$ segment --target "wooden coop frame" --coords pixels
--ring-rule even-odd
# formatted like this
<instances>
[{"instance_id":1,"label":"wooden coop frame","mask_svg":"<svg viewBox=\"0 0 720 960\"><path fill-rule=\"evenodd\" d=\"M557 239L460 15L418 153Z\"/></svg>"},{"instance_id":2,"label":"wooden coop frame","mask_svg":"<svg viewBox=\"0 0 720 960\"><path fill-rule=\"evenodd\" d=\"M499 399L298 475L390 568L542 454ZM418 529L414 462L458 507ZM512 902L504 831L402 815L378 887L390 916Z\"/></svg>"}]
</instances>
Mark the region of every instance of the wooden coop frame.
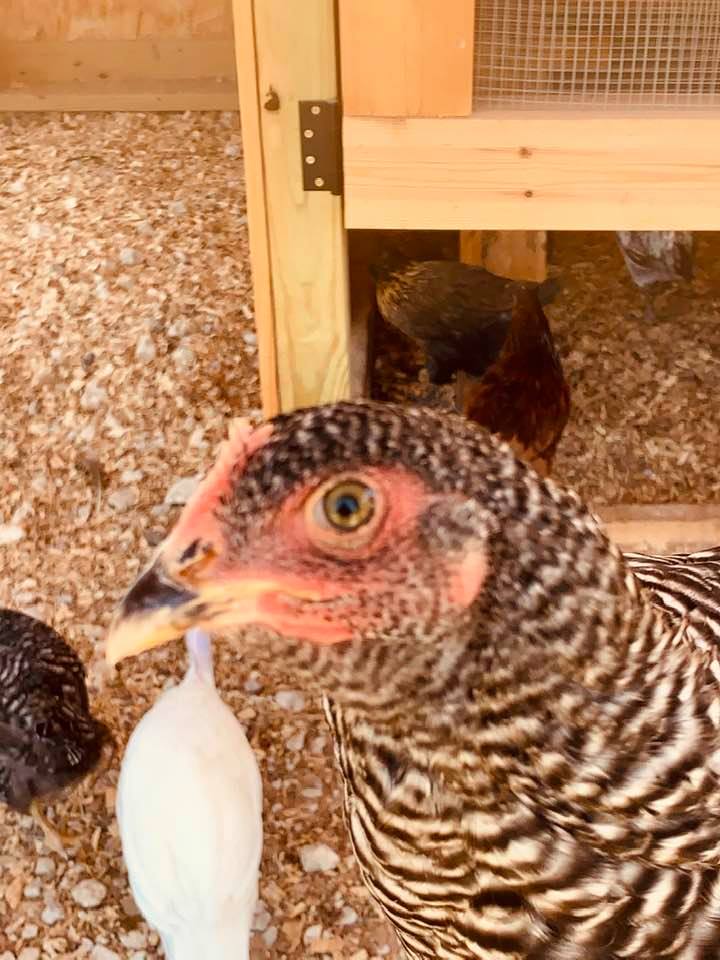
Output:
<instances>
[{"instance_id":1,"label":"wooden coop frame","mask_svg":"<svg viewBox=\"0 0 720 960\"><path fill-rule=\"evenodd\" d=\"M367 268L376 229L460 230L460 257L507 276L540 280L546 275L546 230L720 230L720 0L337 0L9 0L0 23L0 110L235 110L240 103L262 399L265 414L368 393L367 336L374 295ZM604 93L602 104L553 98L573 71L561 56L545 55L545 95L533 100L524 81L534 68L530 12L552 8L551 36L583 32L572 20L574 5L627 24L656 7L671 10L673 29L701 10L716 46L705 49L701 83L695 72L684 96L658 106L654 93L674 68L682 78L703 44L699 31L684 31L692 53L663 61L656 49L654 75L630 105L612 89L599 68L605 56L622 79L628 68L605 25L601 42L585 29L585 72ZM720 541L720 512L716 506L672 505L608 507L601 512L618 543L670 551L702 539ZM499 21L500 57L507 88L477 99L478 63L491 82L498 51L481 47L484 29L491 36ZM505 24L522 15L527 19L513 35ZM506 69L515 57L524 63L522 70Z\"/></svg>"},{"instance_id":2,"label":"wooden coop frame","mask_svg":"<svg viewBox=\"0 0 720 960\"><path fill-rule=\"evenodd\" d=\"M237 110L232 0L2 0L0 23L0 111L146 111Z\"/></svg>"},{"instance_id":3,"label":"wooden coop frame","mask_svg":"<svg viewBox=\"0 0 720 960\"><path fill-rule=\"evenodd\" d=\"M530 104L485 108L473 102L475 23L484 3L498 5L502 0L304 0L295 5L279 0L233 0L263 401L265 413L356 395L364 391L363 342L368 300L362 264L348 263L348 230L437 229L461 231L461 257L517 278L542 278L545 270L545 230L710 230L720 228L720 98L688 95L682 103L658 109L652 102L623 106L608 96L602 106ZM330 122L311 129L300 120L300 102L318 100ZM607 0L637 6L674 0ZM343 183L338 196L328 191L327 183L336 178ZM709 0L716 9L720 32L720 2ZM342 144L331 141L341 130Z\"/></svg>"},{"instance_id":4,"label":"wooden coop frame","mask_svg":"<svg viewBox=\"0 0 720 960\"><path fill-rule=\"evenodd\" d=\"M366 322L373 295L365 264L373 242L358 243L357 231L385 229L459 230L462 258L518 278L541 279L545 273L546 230L684 229L709 230L720 228L720 0L366 0L10 0L0 23L0 110L235 110L240 100L263 406L266 413L354 395L366 390ZM604 32L593 40L590 19L585 26L585 74L602 86L601 60L619 63L607 17L625 26L654 9L669 9L679 21L700 10L716 44L703 52L710 65L674 105L626 104L607 86L601 109L552 97L577 65L559 52L544 57L546 96L529 104L526 89L519 102L477 102L478 67L491 82L497 62L512 96L524 83L515 58L526 72L534 70L531 10L552 12L552 37L566 38L573 8L607 12ZM656 58L652 94L671 68L690 76L681 50L680 66ZM499 17L500 55L480 43ZM686 23L684 36L696 53L702 44Z\"/></svg>"}]
</instances>

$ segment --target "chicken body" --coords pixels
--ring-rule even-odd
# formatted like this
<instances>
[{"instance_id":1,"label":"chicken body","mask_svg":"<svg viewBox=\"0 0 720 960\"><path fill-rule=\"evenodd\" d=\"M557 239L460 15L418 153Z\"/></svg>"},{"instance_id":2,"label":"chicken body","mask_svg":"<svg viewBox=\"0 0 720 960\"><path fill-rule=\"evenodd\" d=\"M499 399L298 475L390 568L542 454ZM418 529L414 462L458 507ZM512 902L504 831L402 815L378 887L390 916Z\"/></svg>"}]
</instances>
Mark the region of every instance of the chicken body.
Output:
<instances>
[{"instance_id":1,"label":"chicken body","mask_svg":"<svg viewBox=\"0 0 720 960\"><path fill-rule=\"evenodd\" d=\"M384 319L425 347L429 380L436 384L448 383L457 369L480 377L500 353L509 328L515 295L522 288L537 288L541 303L547 303L557 294L558 284L554 278L541 284L521 283L492 274L480 267L450 260L424 261L407 261L385 257L372 268L376 283L377 305Z\"/></svg>"},{"instance_id":2,"label":"chicken body","mask_svg":"<svg viewBox=\"0 0 720 960\"><path fill-rule=\"evenodd\" d=\"M633 281L646 295L646 319L655 320L654 303L654 295L664 286L681 281L690 282L693 276L694 240L693 233L685 231L618 231L616 236L628 270Z\"/></svg>"},{"instance_id":3,"label":"chicken body","mask_svg":"<svg viewBox=\"0 0 720 960\"><path fill-rule=\"evenodd\" d=\"M210 641L206 634L194 630L188 637L189 669L181 684L163 694L137 725L128 743L118 784L117 813L123 850L133 894L142 914L160 933L168 960L237 960L248 958L251 921L256 902L262 842L262 787L257 762L240 723L219 696L214 683Z\"/></svg>"},{"instance_id":4,"label":"chicken body","mask_svg":"<svg viewBox=\"0 0 720 960\"><path fill-rule=\"evenodd\" d=\"M622 556L575 494L537 476L504 445L462 419L388 405L344 403L282 415L258 430L237 429L150 567L127 595L107 644L111 661L159 643L189 623L264 624L275 630L277 653L323 690L344 783L347 822L365 881L413 960L629 960L708 960L720 951L720 712L719 704L720 551L663 560Z\"/></svg>"},{"instance_id":5,"label":"chicken body","mask_svg":"<svg viewBox=\"0 0 720 960\"><path fill-rule=\"evenodd\" d=\"M683 280L689 282L693 275L693 233L685 231L617 231L617 237L620 248L633 281L640 289L657 284Z\"/></svg>"},{"instance_id":6,"label":"chicken body","mask_svg":"<svg viewBox=\"0 0 720 960\"><path fill-rule=\"evenodd\" d=\"M53 795L86 776L99 764L105 744L111 740L107 728L91 715L85 679L85 669L80 659L59 634L48 625L18 611L2 609L0 613L0 799L19 812L35 814L50 840L51 831L36 805L37 801Z\"/></svg>"},{"instance_id":7,"label":"chicken body","mask_svg":"<svg viewBox=\"0 0 720 960\"><path fill-rule=\"evenodd\" d=\"M457 405L465 416L508 442L517 455L544 476L549 475L557 446L567 423L570 409L570 393L552 337L549 325L535 291L518 291L509 330L500 354L480 378L474 378L460 372L457 379L456 392Z\"/></svg>"}]
</instances>

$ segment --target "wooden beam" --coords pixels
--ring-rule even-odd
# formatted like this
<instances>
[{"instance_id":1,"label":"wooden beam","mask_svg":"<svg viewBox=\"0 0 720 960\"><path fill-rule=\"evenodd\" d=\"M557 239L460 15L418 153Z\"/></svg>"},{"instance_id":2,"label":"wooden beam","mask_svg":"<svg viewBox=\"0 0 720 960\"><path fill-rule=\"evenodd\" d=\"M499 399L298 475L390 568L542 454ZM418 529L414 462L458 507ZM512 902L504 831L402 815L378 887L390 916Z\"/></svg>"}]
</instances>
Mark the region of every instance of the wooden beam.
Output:
<instances>
[{"instance_id":1,"label":"wooden beam","mask_svg":"<svg viewBox=\"0 0 720 960\"><path fill-rule=\"evenodd\" d=\"M233 44L231 0L116 0L110 3L93 0L40 0L11 2L0 19L0 110L177 110L194 109L237 110L237 93Z\"/></svg>"},{"instance_id":2,"label":"wooden beam","mask_svg":"<svg viewBox=\"0 0 720 960\"><path fill-rule=\"evenodd\" d=\"M377 236L372 232L354 232L348 234L350 273L351 307L350 394L353 399L368 397L371 392L371 386L373 359L373 341L376 307L375 283L370 272L369 265L376 255L377 245Z\"/></svg>"},{"instance_id":3,"label":"wooden beam","mask_svg":"<svg viewBox=\"0 0 720 960\"><path fill-rule=\"evenodd\" d=\"M257 69L254 14L252 0L237 0L234 9L235 46L243 144L250 257L253 283L255 323L258 340L258 357L261 399L264 415L271 418L280 411L275 332L275 322L267 216L265 176Z\"/></svg>"},{"instance_id":4,"label":"wooden beam","mask_svg":"<svg viewBox=\"0 0 720 960\"><path fill-rule=\"evenodd\" d=\"M719 505L657 504L647 505L630 504L602 507L596 511L602 521L608 536L624 550L648 553L666 554L688 552L709 548L720 544L720 509Z\"/></svg>"},{"instance_id":5,"label":"wooden beam","mask_svg":"<svg viewBox=\"0 0 720 960\"><path fill-rule=\"evenodd\" d=\"M348 397L350 390L349 355L350 319L348 269L341 199L326 192L304 192L302 181L298 101L304 99L334 99L337 95L334 0L310 0L289 4L284 0L234 0L244 146L247 169L248 208L259 344L262 351L261 382L265 409L272 410L276 402L282 410ZM251 29L254 65L241 63L251 43L243 35ZM273 377L270 363L274 348L277 388L265 382Z\"/></svg>"},{"instance_id":6,"label":"wooden beam","mask_svg":"<svg viewBox=\"0 0 720 960\"><path fill-rule=\"evenodd\" d=\"M31 0L10 0L2 5L2 17L0 21L0 38L17 41L102 39L107 40L134 39L145 37L178 39L214 35L221 38L231 27L231 0Z\"/></svg>"},{"instance_id":7,"label":"wooden beam","mask_svg":"<svg viewBox=\"0 0 720 960\"><path fill-rule=\"evenodd\" d=\"M508 231L476 230L462 232L460 236L460 259L464 262L479 265L498 275L519 280L543 281L547 275L546 245L547 245L546 231Z\"/></svg>"},{"instance_id":8,"label":"wooden beam","mask_svg":"<svg viewBox=\"0 0 720 960\"><path fill-rule=\"evenodd\" d=\"M458 119L416 119L398 120L346 117L344 123L345 217L349 228L541 230L659 230L672 229L717 230L720 205L720 139L717 135L720 111L709 109L652 113L573 111L493 111Z\"/></svg>"},{"instance_id":9,"label":"wooden beam","mask_svg":"<svg viewBox=\"0 0 720 960\"><path fill-rule=\"evenodd\" d=\"M343 111L345 115L366 116L418 116L428 117L469 115L472 106L475 0L339 0L339 17L342 81Z\"/></svg>"},{"instance_id":10,"label":"wooden beam","mask_svg":"<svg viewBox=\"0 0 720 960\"><path fill-rule=\"evenodd\" d=\"M0 110L132 110L237 109L237 92L233 43L229 36L181 39L163 38L7 41L0 38Z\"/></svg>"},{"instance_id":11,"label":"wooden beam","mask_svg":"<svg viewBox=\"0 0 720 960\"><path fill-rule=\"evenodd\" d=\"M11 112L78 112L82 113L115 111L120 112L174 112L197 111L237 111L237 89L225 91L216 88L168 90L149 83L143 92L131 91L113 93L85 92L81 93L65 88L49 87L37 89L31 92L0 91L0 113Z\"/></svg>"}]
</instances>

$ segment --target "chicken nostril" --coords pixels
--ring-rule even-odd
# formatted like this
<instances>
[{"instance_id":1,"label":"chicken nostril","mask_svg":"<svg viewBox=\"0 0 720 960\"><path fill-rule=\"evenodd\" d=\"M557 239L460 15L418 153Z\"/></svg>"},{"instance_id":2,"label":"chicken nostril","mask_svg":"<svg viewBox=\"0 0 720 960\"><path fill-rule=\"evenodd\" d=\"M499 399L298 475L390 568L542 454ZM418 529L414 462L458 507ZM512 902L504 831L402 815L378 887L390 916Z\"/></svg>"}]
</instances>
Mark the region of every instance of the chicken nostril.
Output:
<instances>
[{"instance_id":1,"label":"chicken nostril","mask_svg":"<svg viewBox=\"0 0 720 960\"><path fill-rule=\"evenodd\" d=\"M186 563L191 560L195 559L196 556L200 547L200 542L199 538L195 538L183 552L179 558L179 563L182 564Z\"/></svg>"},{"instance_id":2,"label":"chicken nostril","mask_svg":"<svg viewBox=\"0 0 720 960\"><path fill-rule=\"evenodd\" d=\"M217 556L217 551L211 542L195 539L183 552L179 558L176 573L189 581L199 573Z\"/></svg>"}]
</instances>

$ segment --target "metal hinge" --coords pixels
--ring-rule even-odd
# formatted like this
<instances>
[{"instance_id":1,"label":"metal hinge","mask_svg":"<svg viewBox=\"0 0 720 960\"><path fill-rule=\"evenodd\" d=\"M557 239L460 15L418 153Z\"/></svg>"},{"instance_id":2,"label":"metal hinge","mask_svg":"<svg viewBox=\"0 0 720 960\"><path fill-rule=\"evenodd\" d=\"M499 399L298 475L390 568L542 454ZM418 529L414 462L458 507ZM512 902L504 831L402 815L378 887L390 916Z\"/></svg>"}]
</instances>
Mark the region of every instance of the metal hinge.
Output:
<instances>
[{"instance_id":1,"label":"metal hinge","mask_svg":"<svg viewBox=\"0 0 720 960\"><path fill-rule=\"evenodd\" d=\"M337 100L306 100L299 102L301 153L303 173L303 186L305 191L327 191L337 196L342 195L342 160L340 106Z\"/></svg>"}]
</instances>

